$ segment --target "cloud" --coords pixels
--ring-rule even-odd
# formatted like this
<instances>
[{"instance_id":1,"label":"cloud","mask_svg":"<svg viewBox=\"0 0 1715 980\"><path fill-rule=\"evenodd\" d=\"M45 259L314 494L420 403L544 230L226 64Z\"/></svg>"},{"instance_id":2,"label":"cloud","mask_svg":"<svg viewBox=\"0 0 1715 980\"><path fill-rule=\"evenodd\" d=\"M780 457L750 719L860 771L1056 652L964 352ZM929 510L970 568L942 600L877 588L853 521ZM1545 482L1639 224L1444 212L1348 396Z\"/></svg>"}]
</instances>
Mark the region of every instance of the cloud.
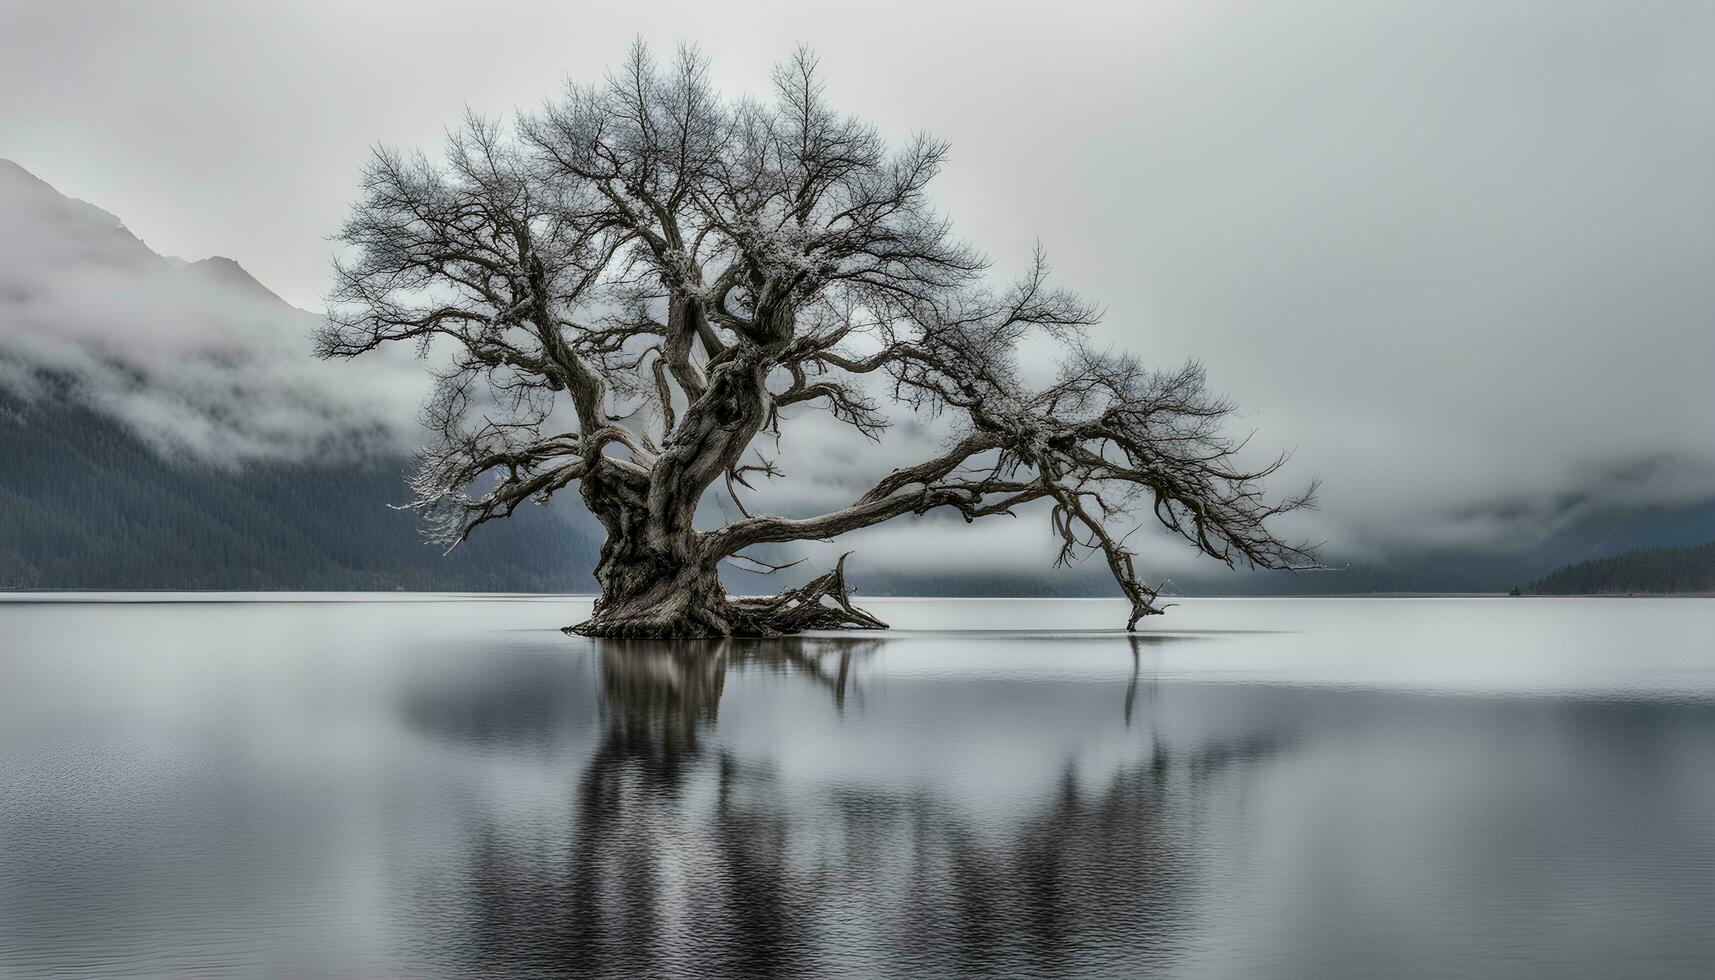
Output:
<instances>
[{"instance_id":1,"label":"cloud","mask_svg":"<svg viewBox=\"0 0 1715 980\"><path fill-rule=\"evenodd\" d=\"M1109 215L1076 215L1045 238L1081 244L1060 262L1110 304L1115 339L1172 357L1201 356L1217 384L1234 393L1267 444L1297 447L1294 470L1324 475L1322 535L1341 548L1522 542L1574 513L1563 501L1666 504L1715 495L1715 278L1715 58L1715 21L1707 4L1537 3L1206 5L1139 76L1161 83L1123 88L1112 111L1128 122L1085 147L1094 186L1113 189L1121 172L1132 181ZM1141 282L1127 284L1105 256L1123 254Z\"/></svg>"}]
</instances>

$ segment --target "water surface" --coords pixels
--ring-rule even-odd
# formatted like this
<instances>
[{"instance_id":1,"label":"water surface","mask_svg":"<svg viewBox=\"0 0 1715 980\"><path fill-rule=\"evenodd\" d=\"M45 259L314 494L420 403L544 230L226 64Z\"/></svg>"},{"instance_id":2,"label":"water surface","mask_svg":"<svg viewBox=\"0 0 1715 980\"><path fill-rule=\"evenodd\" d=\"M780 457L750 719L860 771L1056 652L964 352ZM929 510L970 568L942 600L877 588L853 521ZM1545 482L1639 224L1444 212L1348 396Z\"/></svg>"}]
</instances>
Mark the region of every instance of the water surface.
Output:
<instances>
[{"instance_id":1,"label":"water surface","mask_svg":"<svg viewBox=\"0 0 1715 980\"><path fill-rule=\"evenodd\" d=\"M1111 631L1123 610L1105 601L870 601L898 630L885 634L706 644L595 643L556 632L587 610L580 602L529 598L112 597L58 596L0 600L0 975L749 976L1614 977L1711 976L1715 961L1715 600L1188 600L1138 638Z\"/></svg>"}]
</instances>

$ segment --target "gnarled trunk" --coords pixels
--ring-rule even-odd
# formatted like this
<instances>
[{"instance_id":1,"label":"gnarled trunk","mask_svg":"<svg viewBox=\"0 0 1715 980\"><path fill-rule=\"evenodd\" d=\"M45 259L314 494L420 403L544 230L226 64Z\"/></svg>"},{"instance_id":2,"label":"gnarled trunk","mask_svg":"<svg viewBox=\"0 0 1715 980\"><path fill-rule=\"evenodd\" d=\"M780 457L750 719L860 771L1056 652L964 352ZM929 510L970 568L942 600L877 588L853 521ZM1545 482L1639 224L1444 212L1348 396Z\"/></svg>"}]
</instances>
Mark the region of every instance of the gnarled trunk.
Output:
<instances>
[{"instance_id":1,"label":"gnarled trunk","mask_svg":"<svg viewBox=\"0 0 1715 980\"><path fill-rule=\"evenodd\" d=\"M567 629L584 635L621 638L697 638L727 636L771 636L813 630L885 628L885 624L851 605L841 561L836 568L805 585L768 598L728 597L717 573L721 554L707 548L693 524L697 503L711 482L731 470L768 415L769 396L764 383L770 364L763 351L749 350L718 366L671 434L671 439L646 482L622 477L610 469L595 470L582 482L581 495L607 531L595 575L602 590L590 620Z\"/></svg>"},{"instance_id":2,"label":"gnarled trunk","mask_svg":"<svg viewBox=\"0 0 1715 980\"><path fill-rule=\"evenodd\" d=\"M596 636L638 638L704 637L732 635L734 631L726 611L729 601L714 567L697 559L695 547L662 549L649 546L646 535L615 533L611 526L596 572L602 591L590 620L573 628L576 632Z\"/></svg>"},{"instance_id":3,"label":"gnarled trunk","mask_svg":"<svg viewBox=\"0 0 1715 980\"><path fill-rule=\"evenodd\" d=\"M765 637L815 630L886 629L886 624L852 604L841 566L804 586L764 598L727 596L716 574L705 568L684 565L676 569L650 563L622 566L607 580L590 619L565 630L590 637L684 639L728 636Z\"/></svg>"},{"instance_id":4,"label":"gnarled trunk","mask_svg":"<svg viewBox=\"0 0 1715 980\"><path fill-rule=\"evenodd\" d=\"M645 535L624 531L637 525L624 521L609 522L609 536L603 546L596 574L602 590L589 620L567 628L567 632L597 637L674 639L731 636L754 637L781 635L813 630L884 629L887 624L852 605L844 574L844 557L833 570L800 587L769 597L729 597L719 579L716 563L702 558L692 533L688 547L653 548Z\"/></svg>"}]
</instances>

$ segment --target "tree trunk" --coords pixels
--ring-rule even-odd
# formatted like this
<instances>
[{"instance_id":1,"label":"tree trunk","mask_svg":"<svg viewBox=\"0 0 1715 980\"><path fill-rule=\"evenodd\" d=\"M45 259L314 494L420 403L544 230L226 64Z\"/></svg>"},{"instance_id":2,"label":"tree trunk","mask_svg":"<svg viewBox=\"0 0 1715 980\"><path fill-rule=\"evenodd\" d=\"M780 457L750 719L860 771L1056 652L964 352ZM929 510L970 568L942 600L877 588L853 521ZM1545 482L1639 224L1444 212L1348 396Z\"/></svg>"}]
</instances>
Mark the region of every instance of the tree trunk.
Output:
<instances>
[{"instance_id":1,"label":"tree trunk","mask_svg":"<svg viewBox=\"0 0 1715 980\"><path fill-rule=\"evenodd\" d=\"M583 499L607 530L595 576L603 590L590 619L567 630L590 636L622 638L696 638L726 636L770 636L814 630L885 628L885 624L851 605L841 562L834 570L801 587L770 598L729 598L718 576L718 559L707 555L693 523L697 504L710 483L733 467L767 418L769 398L765 383L770 363L762 350L750 348L715 368L702 392L675 427L646 484L626 479L606 469L592 470L581 483Z\"/></svg>"},{"instance_id":2,"label":"tree trunk","mask_svg":"<svg viewBox=\"0 0 1715 980\"><path fill-rule=\"evenodd\" d=\"M733 633L721 610L728 601L713 563L703 560L689 514L668 522L652 519L649 486L621 479L606 470L587 477L580 488L587 507L602 523L606 532L595 574L602 591L590 620L570 629L593 636L651 638L724 636Z\"/></svg>"},{"instance_id":3,"label":"tree trunk","mask_svg":"<svg viewBox=\"0 0 1715 980\"><path fill-rule=\"evenodd\" d=\"M734 635L733 623L726 610L730 603L715 569L702 564L692 556L653 549L637 537L615 537L611 532L603 547L596 575L603 590L590 620L573 629L584 635L632 638L693 638Z\"/></svg>"},{"instance_id":4,"label":"tree trunk","mask_svg":"<svg viewBox=\"0 0 1715 980\"><path fill-rule=\"evenodd\" d=\"M813 630L884 629L886 624L852 605L843 573L844 557L833 570L800 587L766 598L730 598L719 578L716 564L703 560L693 532L667 549L649 544L648 536L637 532L645 515L632 511L633 520L610 520L596 574L602 590L589 620L566 629L571 633L608 638L647 638L768 637Z\"/></svg>"}]
</instances>

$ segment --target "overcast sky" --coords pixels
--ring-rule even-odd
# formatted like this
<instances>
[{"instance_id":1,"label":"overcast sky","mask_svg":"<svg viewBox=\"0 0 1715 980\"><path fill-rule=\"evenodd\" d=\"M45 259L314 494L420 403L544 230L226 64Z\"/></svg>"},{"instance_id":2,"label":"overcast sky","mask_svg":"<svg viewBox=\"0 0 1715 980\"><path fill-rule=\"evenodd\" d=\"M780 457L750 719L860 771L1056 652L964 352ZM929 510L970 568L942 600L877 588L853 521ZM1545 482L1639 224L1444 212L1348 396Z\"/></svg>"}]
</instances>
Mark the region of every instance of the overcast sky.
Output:
<instances>
[{"instance_id":1,"label":"overcast sky","mask_svg":"<svg viewBox=\"0 0 1715 980\"><path fill-rule=\"evenodd\" d=\"M925 128L953 141L952 160L936 191L966 237L1013 267L1040 237L1063 282L1107 307L1106 337L1165 364L1195 355L1244 407L1261 443L1298 449L1294 475L1325 477L1323 532L1342 545L1426 535L1475 540L1540 532L1576 498L1669 500L1715 494L1715 2L1493 0L899 4L87 3L9 1L0 7L0 152L62 190L115 213L155 251L193 258L227 254L292 303L315 310L327 283L328 235L343 215L369 144L433 145L465 106L498 113L535 105L568 78L595 79L638 33L661 49L692 39L713 56L715 81L730 93L765 91L768 66L802 41L820 52L831 99L897 135Z\"/></svg>"}]
</instances>

